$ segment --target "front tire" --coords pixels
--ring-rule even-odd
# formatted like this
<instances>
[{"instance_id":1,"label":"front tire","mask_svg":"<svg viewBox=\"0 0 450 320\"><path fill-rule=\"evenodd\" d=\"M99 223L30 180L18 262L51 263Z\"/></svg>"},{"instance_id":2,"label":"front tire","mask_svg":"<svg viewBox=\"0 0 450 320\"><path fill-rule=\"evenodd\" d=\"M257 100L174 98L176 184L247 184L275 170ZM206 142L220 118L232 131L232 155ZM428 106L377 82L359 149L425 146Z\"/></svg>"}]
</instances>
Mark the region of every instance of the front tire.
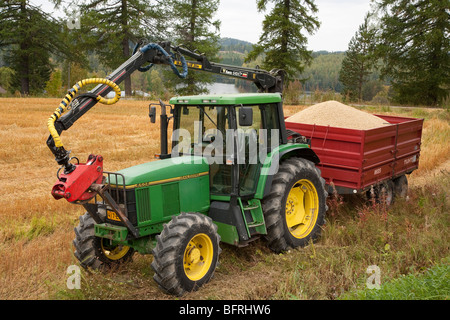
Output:
<instances>
[{"instance_id":1,"label":"front tire","mask_svg":"<svg viewBox=\"0 0 450 320\"><path fill-rule=\"evenodd\" d=\"M153 251L154 259L151 266L155 272L154 279L162 290L170 294L181 296L187 292L195 291L211 279L218 263L219 254L221 250L219 246L220 238L217 232L217 226L213 223L211 218L199 213L181 213L180 215L173 218L169 223L165 225L163 231L156 238L158 243Z\"/></svg>"},{"instance_id":2,"label":"front tire","mask_svg":"<svg viewBox=\"0 0 450 320\"><path fill-rule=\"evenodd\" d=\"M277 173L274 177L271 191L263 200L262 205L267 228L267 234L266 238L270 249L277 253L289 250L290 248L303 247L307 245L310 241L315 241L319 236L321 231L321 227L324 223L325 215L327 209L326 200L328 194L325 189L325 182L320 174L320 170L310 161L300 158L291 158L282 162Z\"/></svg>"},{"instance_id":3,"label":"front tire","mask_svg":"<svg viewBox=\"0 0 450 320\"><path fill-rule=\"evenodd\" d=\"M80 217L80 223L74 230L76 235L73 244L75 248L74 256L79 260L81 266L86 269L101 269L107 267L111 267L130 261L134 253L134 249L127 246L112 244L110 240L103 238L96 237L94 229L95 223L94 219L87 213Z\"/></svg>"}]
</instances>

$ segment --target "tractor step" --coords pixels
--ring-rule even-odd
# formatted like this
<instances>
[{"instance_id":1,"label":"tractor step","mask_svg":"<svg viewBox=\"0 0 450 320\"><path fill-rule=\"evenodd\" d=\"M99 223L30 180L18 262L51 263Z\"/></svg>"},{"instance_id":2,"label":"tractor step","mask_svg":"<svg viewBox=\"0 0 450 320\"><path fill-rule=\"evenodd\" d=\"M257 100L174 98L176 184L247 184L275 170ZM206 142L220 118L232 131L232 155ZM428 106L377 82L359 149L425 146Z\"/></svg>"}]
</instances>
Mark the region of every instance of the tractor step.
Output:
<instances>
[{"instance_id":1,"label":"tractor step","mask_svg":"<svg viewBox=\"0 0 450 320\"><path fill-rule=\"evenodd\" d=\"M263 226L265 224L260 222L254 221L252 222L251 222L247 224L248 228Z\"/></svg>"},{"instance_id":2,"label":"tractor step","mask_svg":"<svg viewBox=\"0 0 450 320\"><path fill-rule=\"evenodd\" d=\"M252 210L257 209L261 206L257 205L246 205L248 206L243 206L243 210L245 211L248 210Z\"/></svg>"},{"instance_id":3,"label":"tractor step","mask_svg":"<svg viewBox=\"0 0 450 320\"><path fill-rule=\"evenodd\" d=\"M262 211L261 205L259 200L254 199L252 200L240 200L240 203L243 215L246 221L246 225L247 231L250 237L260 234L266 234L266 229Z\"/></svg>"}]
</instances>

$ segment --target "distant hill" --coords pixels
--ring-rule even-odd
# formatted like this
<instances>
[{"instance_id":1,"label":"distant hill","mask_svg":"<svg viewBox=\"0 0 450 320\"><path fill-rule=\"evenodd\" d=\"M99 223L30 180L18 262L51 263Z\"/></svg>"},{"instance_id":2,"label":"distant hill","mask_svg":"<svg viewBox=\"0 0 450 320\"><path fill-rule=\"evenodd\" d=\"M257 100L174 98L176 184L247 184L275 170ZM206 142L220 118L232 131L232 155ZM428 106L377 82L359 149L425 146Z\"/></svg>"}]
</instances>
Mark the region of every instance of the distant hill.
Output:
<instances>
[{"instance_id":1,"label":"distant hill","mask_svg":"<svg viewBox=\"0 0 450 320\"><path fill-rule=\"evenodd\" d=\"M341 68L342 61L345 56L345 52L330 52L322 50L312 53L313 60L310 66L306 68L303 74L298 77L302 79L306 79L303 85L303 89L306 91L313 91L317 89L322 90L333 90L340 93L342 89L342 85L339 79L339 72ZM222 63L232 65L241 66L243 65L246 54L252 50L253 45L249 42L231 38L222 38L220 41L221 48L219 54ZM229 78L217 77L217 82L223 82L230 83L233 81Z\"/></svg>"},{"instance_id":2,"label":"distant hill","mask_svg":"<svg viewBox=\"0 0 450 320\"><path fill-rule=\"evenodd\" d=\"M313 60L310 66L305 68L304 72L299 78L308 79L304 82L303 87L305 91L313 91L317 89L322 90L333 90L337 92L342 92L342 84L339 80L339 74L343 60L345 56L345 52L336 52L320 51L318 52L313 52Z\"/></svg>"},{"instance_id":3,"label":"distant hill","mask_svg":"<svg viewBox=\"0 0 450 320\"><path fill-rule=\"evenodd\" d=\"M253 44L249 42L231 38L222 38L220 39L221 51L237 52L245 54L252 50L253 46Z\"/></svg>"},{"instance_id":4,"label":"distant hill","mask_svg":"<svg viewBox=\"0 0 450 320\"><path fill-rule=\"evenodd\" d=\"M220 46L221 46L219 54L220 60L221 58L221 63L231 65L242 66L244 62L245 57L252 49L253 45L249 42L231 38L222 38L220 41Z\"/></svg>"}]
</instances>

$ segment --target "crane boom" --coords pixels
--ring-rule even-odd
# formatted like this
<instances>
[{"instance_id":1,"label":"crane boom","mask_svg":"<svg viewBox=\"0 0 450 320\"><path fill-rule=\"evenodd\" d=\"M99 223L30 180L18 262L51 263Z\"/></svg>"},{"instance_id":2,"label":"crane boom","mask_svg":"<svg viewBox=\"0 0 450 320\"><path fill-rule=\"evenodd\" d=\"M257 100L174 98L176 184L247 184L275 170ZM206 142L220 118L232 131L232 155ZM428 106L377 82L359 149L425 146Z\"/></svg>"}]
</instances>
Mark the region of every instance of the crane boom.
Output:
<instances>
[{"instance_id":1,"label":"crane boom","mask_svg":"<svg viewBox=\"0 0 450 320\"><path fill-rule=\"evenodd\" d=\"M152 43L145 45L141 42L136 47L132 56L104 79L114 82L112 83L119 84L137 70L143 72L149 70L153 64L170 65L175 73L182 78L186 77L187 71L189 69L206 72L251 81L255 84L260 92L282 92L283 88L284 74L284 70L277 70L267 71L257 68L248 68L210 62L205 55L199 54L191 51L185 48L172 46L170 42L161 42L157 44ZM70 101L70 106L63 103L67 109L67 113L62 115L63 110L59 112L57 119L54 120L54 132L58 135L67 130L81 117L94 106L99 102L98 97L105 97L112 89L111 85L104 84L100 84L86 94L83 94ZM67 173L73 170L73 166L69 162L69 151L64 150L64 147L55 145L55 141L54 136L50 135L47 140L47 145L54 155L57 163L64 166ZM191 61L185 61L184 55L194 59ZM176 66L183 68L183 73L180 73ZM73 97L73 91L68 93Z\"/></svg>"}]
</instances>

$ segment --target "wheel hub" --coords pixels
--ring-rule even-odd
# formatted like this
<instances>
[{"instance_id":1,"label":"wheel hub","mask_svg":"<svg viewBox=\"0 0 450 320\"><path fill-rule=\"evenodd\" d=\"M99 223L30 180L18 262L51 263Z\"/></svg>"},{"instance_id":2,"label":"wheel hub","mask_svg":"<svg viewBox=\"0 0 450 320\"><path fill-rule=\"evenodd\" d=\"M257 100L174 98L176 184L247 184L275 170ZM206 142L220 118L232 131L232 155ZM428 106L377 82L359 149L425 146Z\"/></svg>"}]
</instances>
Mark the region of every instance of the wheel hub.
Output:
<instances>
[{"instance_id":1,"label":"wheel hub","mask_svg":"<svg viewBox=\"0 0 450 320\"><path fill-rule=\"evenodd\" d=\"M211 240L206 234L198 234L191 239L188 244L185 250L184 257L184 270L187 277L192 280L197 281L203 277L208 271L212 262L213 256L213 248Z\"/></svg>"},{"instance_id":2,"label":"wheel hub","mask_svg":"<svg viewBox=\"0 0 450 320\"><path fill-rule=\"evenodd\" d=\"M201 251L197 248L194 248L190 251L189 256L191 260L190 263L193 264L198 263L201 259L202 258L200 252Z\"/></svg>"},{"instance_id":3,"label":"wheel hub","mask_svg":"<svg viewBox=\"0 0 450 320\"><path fill-rule=\"evenodd\" d=\"M286 204L286 212L285 210L287 227L292 235L297 238L302 238L307 236L313 228L317 217L319 205L317 190L309 180L303 179L293 185L287 197Z\"/></svg>"}]
</instances>

